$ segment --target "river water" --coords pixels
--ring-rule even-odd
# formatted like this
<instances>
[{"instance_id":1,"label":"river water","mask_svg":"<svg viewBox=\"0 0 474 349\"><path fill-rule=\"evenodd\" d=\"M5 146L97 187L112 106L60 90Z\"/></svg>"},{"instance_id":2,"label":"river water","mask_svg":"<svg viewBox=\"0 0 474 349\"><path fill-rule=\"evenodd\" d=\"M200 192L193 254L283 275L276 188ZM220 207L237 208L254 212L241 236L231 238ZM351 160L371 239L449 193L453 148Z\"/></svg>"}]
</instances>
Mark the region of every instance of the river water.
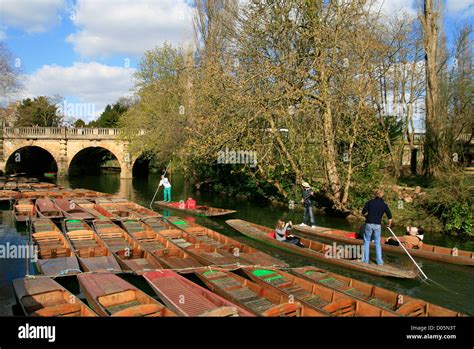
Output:
<instances>
[{"instance_id":1,"label":"river water","mask_svg":"<svg viewBox=\"0 0 474 349\"><path fill-rule=\"evenodd\" d=\"M458 311L474 315L474 268L453 265L423 260L418 260L424 271L433 282L426 283L420 280L399 280L373 276L334 267L276 249L247 238L243 236L225 224L226 217L218 218L196 218L196 222L248 244L285 261L292 267L312 265L326 269L418 298ZM290 219L295 223L300 223L302 219L302 210L298 209L291 210L284 207L275 207L269 205L207 192L198 192L178 174L172 174L171 179L173 187L172 200L185 200L190 196L197 200L197 203L238 210L231 218L238 218L273 227L278 218ZM156 189L159 178L157 174L150 174L149 178L120 179L119 174L104 174L100 176L76 177L65 179L58 179L57 183L66 187L91 189L118 195L148 207ZM21 259L0 259L0 315L17 315L19 311L11 285L11 280L24 276L26 272L26 261ZM27 237L26 229L16 224L7 204L0 208L0 245L25 244ZM440 234L427 234L425 236L425 243L474 251L474 241L466 241ZM358 230L358 226L341 219L315 215L317 225L347 230ZM69 277L68 281L58 281L73 292L79 291L74 278ZM406 256L384 256L385 260L395 260L407 266L411 263ZM146 284L130 276L130 280L148 292ZM396 227L395 232L399 235L403 235L403 227ZM162 190L157 194L157 199L162 200ZM389 231L384 231L384 235L389 235ZM181 215L173 211L172 214ZM155 206L156 210L161 211Z\"/></svg>"}]
</instances>

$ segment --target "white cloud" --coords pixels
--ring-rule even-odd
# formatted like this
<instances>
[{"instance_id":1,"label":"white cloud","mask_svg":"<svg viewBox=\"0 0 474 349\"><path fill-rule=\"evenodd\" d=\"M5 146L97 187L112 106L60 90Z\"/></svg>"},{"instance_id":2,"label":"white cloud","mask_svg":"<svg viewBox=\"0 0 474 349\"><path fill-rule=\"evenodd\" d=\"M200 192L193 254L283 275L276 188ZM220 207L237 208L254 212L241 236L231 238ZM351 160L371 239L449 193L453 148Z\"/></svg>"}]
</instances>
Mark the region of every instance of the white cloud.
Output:
<instances>
[{"instance_id":1,"label":"white cloud","mask_svg":"<svg viewBox=\"0 0 474 349\"><path fill-rule=\"evenodd\" d=\"M102 112L106 105L114 103L118 98L131 94L130 90L133 85L133 74L136 69L130 68L104 65L96 62L85 63L79 62L75 62L72 66L66 67L55 65L45 65L32 74L22 76L25 86L25 90L20 98L34 97L42 95L49 96L60 95L67 98L69 96L76 99L75 103L93 104L94 115L85 116L87 122ZM72 103L72 100L66 100L67 103Z\"/></svg>"},{"instance_id":2,"label":"white cloud","mask_svg":"<svg viewBox=\"0 0 474 349\"><path fill-rule=\"evenodd\" d=\"M76 52L87 57L106 57L116 54L140 56L147 50L161 44L166 41L174 44L187 41L192 37L192 8L183 0L104 0L98 1L78 0L75 9L75 16L74 23L78 31L68 36L67 41L73 44Z\"/></svg>"},{"instance_id":3,"label":"white cloud","mask_svg":"<svg viewBox=\"0 0 474 349\"><path fill-rule=\"evenodd\" d=\"M0 3L0 21L4 27L12 27L20 29L30 33L45 32L60 22L60 12L65 9L66 5L64 0L2 0Z\"/></svg>"},{"instance_id":4,"label":"white cloud","mask_svg":"<svg viewBox=\"0 0 474 349\"><path fill-rule=\"evenodd\" d=\"M373 9L379 11L384 15L390 17L395 14L404 13L410 16L416 16L417 10L417 6L418 2L415 0L374 0L373 5Z\"/></svg>"},{"instance_id":5,"label":"white cloud","mask_svg":"<svg viewBox=\"0 0 474 349\"><path fill-rule=\"evenodd\" d=\"M474 14L474 0L447 0L446 3L446 7L447 11L451 14L456 15L460 14L464 18L473 16Z\"/></svg>"}]
</instances>

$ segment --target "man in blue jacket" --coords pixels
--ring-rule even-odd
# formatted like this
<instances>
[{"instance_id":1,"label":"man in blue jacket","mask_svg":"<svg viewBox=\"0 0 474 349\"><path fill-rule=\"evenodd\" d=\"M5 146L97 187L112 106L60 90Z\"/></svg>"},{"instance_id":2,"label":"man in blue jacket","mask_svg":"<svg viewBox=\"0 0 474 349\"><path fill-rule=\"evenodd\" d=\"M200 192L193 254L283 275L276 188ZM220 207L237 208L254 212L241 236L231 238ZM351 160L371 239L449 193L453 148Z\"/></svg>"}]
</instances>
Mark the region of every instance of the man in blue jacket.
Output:
<instances>
[{"instance_id":1,"label":"man in blue jacket","mask_svg":"<svg viewBox=\"0 0 474 349\"><path fill-rule=\"evenodd\" d=\"M370 243L373 237L375 248L377 265L383 265L381 242L381 223L383 215L386 214L388 219L388 226L390 227L393 221L391 212L388 206L383 200L384 192L381 190L375 190L375 198L367 202L362 211L362 214L366 216L366 221L364 235L364 248L362 262L369 263Z\"/></svg>"}]
</instances>

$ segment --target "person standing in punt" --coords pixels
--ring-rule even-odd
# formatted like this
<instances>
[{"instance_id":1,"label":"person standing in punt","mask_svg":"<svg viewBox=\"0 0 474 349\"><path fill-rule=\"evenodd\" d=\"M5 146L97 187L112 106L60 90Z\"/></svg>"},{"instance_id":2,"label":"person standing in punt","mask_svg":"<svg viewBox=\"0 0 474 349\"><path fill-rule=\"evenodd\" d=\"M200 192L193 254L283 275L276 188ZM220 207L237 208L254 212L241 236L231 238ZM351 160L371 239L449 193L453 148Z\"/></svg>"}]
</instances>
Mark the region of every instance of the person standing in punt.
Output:
<instances>
[{"instance_id":1,"label":"person standing in punt","mask_svg":"<svg viewBox=\"0 0 474 349\"><path fill-rule=\"evenodd\" d=\"M314 195L314 193L311 187L308 183L303 181L302 184L302 196L301 203L303 203L304 207L304 213L303 222L299 225L302 226L307 226L306 221L307 223L307 217L309 216L310 223L312 228L316 228L315 224L313 208L313 204L311 199Z\"/></svg>"},{"instance_id":2,"label":"person standing in punt","mask_svg":"<svg viewBox=\"0 0 474 349\"><path fill-rule=\"evenodd\" d=\"M171 185L168 179L165 175L162 175L159 184L159 186L160 188L163 184L164 190L164 202L171 202Z\"/></svg>"},{"instance_id":3,"label":"person standing in punt","mask_svg":"<svg viewBox=\"0 0 474 349\"><path fill-rule=\"evenodd\" d=\"M377 265L383 265L381 242L381 223L383 215L386 214L388 219L388 226L390 227L393 221L391 212L388 206L383 200L384 192L378 189L375 192L375 198L367 202L363 208L362 213L366 218L365 229L363 237L364 241L364 246L362 262L369 263L370 244L372 239L374 240L376 256L376 261Z\"/></svg>"}]
</instances>

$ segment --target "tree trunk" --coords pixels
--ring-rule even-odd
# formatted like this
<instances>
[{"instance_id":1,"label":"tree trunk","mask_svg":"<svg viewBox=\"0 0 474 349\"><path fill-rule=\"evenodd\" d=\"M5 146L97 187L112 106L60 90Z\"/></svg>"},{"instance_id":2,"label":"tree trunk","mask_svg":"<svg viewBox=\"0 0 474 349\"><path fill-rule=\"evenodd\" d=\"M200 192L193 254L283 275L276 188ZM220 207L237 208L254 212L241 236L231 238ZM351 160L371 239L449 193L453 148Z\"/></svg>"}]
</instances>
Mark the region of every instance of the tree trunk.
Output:
<instances>
[{"instance_id":1,"label":"tree trunk","mask_svg":"<svg viewBox=\"0 0 474 349\"><path fill-rule=\"evenodd\" d=\"M438 23L439 13L435 11L433 0L424 0L424 10L423 15L419 17L423 27L424 33L425 66L426 82L426 92L425 103L426 107L425 116L425 120L426 136L424 144L424 162L423 167L425 176L432 176L436 175L436 165L438 149L437 135L436 116L438 101L437 61Z\"/></svg>"}]
</instances>

